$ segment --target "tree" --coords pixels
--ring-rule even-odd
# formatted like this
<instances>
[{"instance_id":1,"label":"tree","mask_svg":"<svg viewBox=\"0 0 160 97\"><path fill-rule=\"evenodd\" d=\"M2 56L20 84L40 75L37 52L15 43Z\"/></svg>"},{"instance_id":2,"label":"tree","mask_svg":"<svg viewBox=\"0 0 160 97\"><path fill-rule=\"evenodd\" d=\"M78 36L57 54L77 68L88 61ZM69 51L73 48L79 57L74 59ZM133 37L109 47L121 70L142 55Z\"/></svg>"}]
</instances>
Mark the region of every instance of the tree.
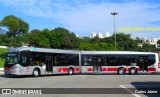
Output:
<instances>
[{"instance_id":1,"label":"tree","mask_svg":"<svg viewBox=\"0 0 160 97\"><path fill-rule=\"evenodd\" d=\"M160 44L160 40L159 41L158 39L157 44Z\"/></svg>"},{"instance_id":2,"label":"tree","mask_svg":"<svg viewBox=\"0 0 160 97\"><path fill-rule=\"evenodd\" d=\"M74 33L72 33L68 30L64 28L59 28L61 27L57 28L55 28L52 32L51 30L52 38L51 36L52 41L51 45L53 43L56 48L65 49L74 49L79 47L79 40Z\"/></svg>"},{"instance_id":3,"label":"tree","mask_svg":"<svg viewBox=\"0 0 160 97\"><path fill-rule=\"evenodd\" d=\"M145 45L144 43L142 48L140 48L140 51L149 52L156 52L156 48L155 45L153 45L145 43Z\"/></svg>"},{"instance_id":4,"label":"tree","mask_svg":"<svg viewBox=\"0 0 160 97\"><path fill-rule=\"evenodd\" d=\"M142 43L142 40L138 37L136 37L136 42L138 43Z\"/></svg>"},{"instance_id":5,"label":"tree","mask_svg":"<svg viewBox=\"0 0 160 97\"><path fill-rule=\"evenodd\" d=\"M16 17L17 16L10 15L5 17L4 17L2 21L1 22L1 26L9 28L7 29L9 30L7 34L8 34L8 36L12 37L21 36L27 33L29 29L29 24L21 19Z\"/></svg>"},{"instance_id":6,"label":"tree","mask_svg":"<svg viewBox=\"0 0 160 97\"><path fill-rule=\"evenodd\" d=\"M132 39L130 34L118 33L117 36L117 46L118 50L123 50L128 51L126 50L130 51L137 50L138 43L134 40Z\"/></svg>"}]
</instances>

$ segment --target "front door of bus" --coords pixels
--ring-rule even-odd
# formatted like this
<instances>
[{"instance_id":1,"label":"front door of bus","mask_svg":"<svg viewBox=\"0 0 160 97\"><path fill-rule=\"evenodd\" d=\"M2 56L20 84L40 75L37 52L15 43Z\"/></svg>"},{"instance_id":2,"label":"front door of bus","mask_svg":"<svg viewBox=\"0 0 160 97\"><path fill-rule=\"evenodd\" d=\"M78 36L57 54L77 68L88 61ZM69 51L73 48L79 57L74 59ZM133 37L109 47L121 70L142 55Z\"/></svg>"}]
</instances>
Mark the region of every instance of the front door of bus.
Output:
<instances>
[{"instance_id":1,"label":"front door of bus","mask_svg":"<svg viewBox=\"0 0 160 97\"><path fill-rule=\"evenodd\" d=\"M93 72L101 72L101 57L99 56L94 56L93 59Z\"/></svg>"},{"instance_id":2,"label":"front door of bus","mask_svg":"<svg viewBox=\"0 0 160 97\"><path fill-rule=\"evenodd\" d=\"M50 55L46 55L46 71L49 72L53 72L52 60L52 56Z\"/></svg>"},{"instance_id":3,"label":"front door of bus","mask_svg":"<svg viewBox=\"0 0 160 97\"><path fill-rule=\"evenodd\" d=\"M148 73L148 63L147 56L140 56L139 59L139 65L140 71L144 71L142 72L147 71Z\"/></svg>"}]
</instances>

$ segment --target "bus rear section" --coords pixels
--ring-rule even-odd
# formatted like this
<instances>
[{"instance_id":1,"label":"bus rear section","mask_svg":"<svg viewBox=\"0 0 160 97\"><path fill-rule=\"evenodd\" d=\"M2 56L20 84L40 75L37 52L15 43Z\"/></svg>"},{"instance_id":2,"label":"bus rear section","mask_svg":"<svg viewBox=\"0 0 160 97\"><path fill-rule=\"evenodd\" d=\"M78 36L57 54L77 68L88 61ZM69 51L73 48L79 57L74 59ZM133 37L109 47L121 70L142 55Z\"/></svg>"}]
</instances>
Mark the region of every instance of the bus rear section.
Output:
<instances>
[{"instance_id":1,"label":"bus rear section","mask_svg":"<svg viewBox=\"0 0 160 97\"><path fill-rule=\"evenodd\" d=\"M101 52L95 51L97 52L86 52L86 51L81 53L81 64L82 68L81 72L84 73L109 73L126 74L130 74L145 73L152 73L159 72L160 68L158 65L158 55L155 53L150 53L128 52L127 53L123 52L105 52Z\"/></svg>"}]
</instances>

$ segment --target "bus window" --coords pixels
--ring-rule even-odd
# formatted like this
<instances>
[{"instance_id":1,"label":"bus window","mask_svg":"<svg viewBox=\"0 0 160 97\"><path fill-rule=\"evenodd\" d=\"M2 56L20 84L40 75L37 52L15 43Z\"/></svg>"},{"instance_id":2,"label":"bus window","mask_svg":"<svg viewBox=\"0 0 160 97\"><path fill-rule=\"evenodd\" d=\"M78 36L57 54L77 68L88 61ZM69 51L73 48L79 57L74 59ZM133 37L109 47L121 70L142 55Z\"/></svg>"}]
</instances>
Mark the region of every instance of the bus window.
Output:
<instances>
[{"instance_id":1,"label":"bus window","mask_svg":"<svg viewBox=\"0 0 160 97\"><path fill-rule=\"evenodd\" d=\"M108 66L116 66L116 59L114 55L110 55L108 59Z\"/></svg>"},{"instance_id":2,"label":"bus window","mask_svg":"<svg viewBox=\"0 0 160 97\"><path fill-rule=\"evenodd\" d=\"M102 66L107 66L108 56L106 57L107 56L102 56Z\"/></svg>"},{"instance_id":3,"label":"bus window","mask_svg":"<svg viewBox=\"0 0 160 97\"><path fill-rule=\"evenodd\" d=\"M150 66L154 64L155 62L155 55L149 55L147 56L148 58L148 66Z\"/></svg>"},{"instance_id":4,"label":"bus window","mask_svg":"<svg viewBox=\"0 0 160 97\"><path fill-rule=\"evenodd\" d=\"M40 65L45 64L45 58L43 53L32 52L30 55L29 60L29 64L33 66L36 65Z\"/></svg>"},{"instance_id":5,"label":"bus window","mask_svg":"<svg viewBox=\"0 0 160 97\"><path fill-rule=\"evenodd\" d=\"M10 64L9 65L13 64L17 64L18 62L18 55L16 54L7 54L6 64Z\"/></svg>"},{"instance_id":6,"label":"bus window","mask_svg":"<svg viewBox=\"0 0 160 97\"><path fill-rule=\"evenodd\" d=\"M89 56L85 55L83 56L82 57L82 66L92 66L93 60L92 61L92 56L87 55Z\"/></svg>"},{"instance_id":7,"label":"bus window","mask_svg":"<svg viewBox=\"0 0 160 97\"><path fill-rule=\"evenodd\" d=\"M29 59L30 52L28 51L21 51L20 54L20 62L23 67L24 65L24 67L29 65L29 61L28 63Z\"/></svg>"},{"instance_id":8,"label":"bus window","mask_svg":"<svg viewBox=\"0 0 160 97\"><path fill-rule=\"evenodd\" d=\"M71 65L78 66L79 64L79 56L78 55L70 54L58 54L60 55L56 54L58 55L54 55L54 65L57 66L66 66Z\"/></svg>"},{"instance_id":9,"label":"bus window","mask_svg":"<svg viewBox=\"0 0 160 97\"><path fill-rule=\"evenodd\" d=\"M26 56L22 56L22 64L26 64L27 62L27 57Z\"/></svg>"},{"instance_id":10,"label":"bus window","mask_svg":"<svg viewBox=\"0 0 160 97\"><path fill-rule=\"evenodd\" d=\"M128 55L127 66L137 66L138 64L138 56L136 55Z\"/></svg>"}]
</instances>

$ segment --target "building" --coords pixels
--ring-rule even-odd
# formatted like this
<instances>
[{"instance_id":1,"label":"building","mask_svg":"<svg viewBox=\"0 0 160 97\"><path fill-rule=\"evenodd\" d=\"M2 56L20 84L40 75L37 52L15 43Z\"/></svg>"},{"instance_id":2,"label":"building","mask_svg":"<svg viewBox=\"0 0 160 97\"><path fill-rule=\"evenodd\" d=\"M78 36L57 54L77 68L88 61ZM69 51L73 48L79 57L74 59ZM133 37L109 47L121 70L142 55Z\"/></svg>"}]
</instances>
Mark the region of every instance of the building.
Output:
<instances>
[{"instance_id":1,"label":"building","mask_svg":"<svg viewBox=\"0 0 160 97\"><path fill-rule=\"evenodd\" d=\"M142 43L146 43L154 45L157 47L159 47L160 44L157 44L157 41L160 40L160 38L148 38L148 39L144 37L142 39Z\"/></svg>"},{"instance_id":2,"label":"building","mask_svg":"<svg viewBox=\"0 0 160 97\"><path fill-rule=\"evenodd\" d=\"M99 32L98 34L94 32L90 35L90 38L98 37L99 38L103 38L110 37L110 33L108 32L107 31L104 35L102 32Z\"/></svg>"},{"instance_id":3,"label":"building","mask_svg":"<svg viewBox=\"0 0 160 97\"><path fill-rule=\"evenodd\" d=\"M110 33L108 32L106 32L104 36L105 37L110 37Z\"/></svg>"},{"instance_id":4,"label":"building","mask_svg":"<svg viewBox=\"0 0 160 97\"><path fill-rule=\"evenodd\" d=\"M90 38L93 38L97 36L97 35L94 31L90 36Z\"/></svg>"},{"instance_id":5,"label":"building","mask_svg":"<svg viewBox=\"0 0 160 97\"><path fill-rule=\"evenodd\" d=\"M99 32L97 36L100 38L104 38L104 37L103 33Z\"/></svg>"}]
</instances>

